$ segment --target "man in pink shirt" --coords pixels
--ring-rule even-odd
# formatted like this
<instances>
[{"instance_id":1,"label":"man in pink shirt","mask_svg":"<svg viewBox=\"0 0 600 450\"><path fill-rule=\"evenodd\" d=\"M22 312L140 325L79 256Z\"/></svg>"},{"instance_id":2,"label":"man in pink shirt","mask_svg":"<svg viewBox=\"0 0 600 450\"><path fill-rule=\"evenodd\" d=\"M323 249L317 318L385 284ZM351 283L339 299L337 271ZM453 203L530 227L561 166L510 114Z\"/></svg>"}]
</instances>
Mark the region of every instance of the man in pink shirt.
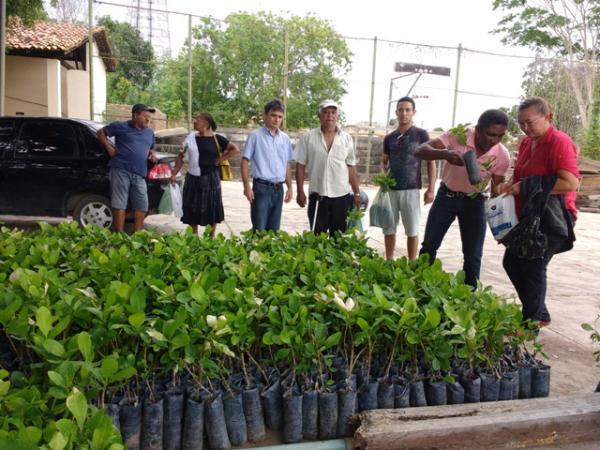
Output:
<instances>
[{"instance_id":1,"label":"man in pink shirt","mask_svg":"<svg viewBox=\"0 0 600 450\"><path fill-rule=\"evenodd\" d=\"M449 132L444 133L440 136L421 145L414 155L424 160L445 160L441 178L441 183L428 216L423 243L420 252L429 254L431 263L435 260L436 254L448 229L457 217L459 224L464 262L465 282L475 288L480 274L481 259L486 230L486 223L484 209L485 194L488 190L490 180L494 186L504 181L505 175L510 163L509 151L500 143L507 130L508 120L506 114L498 110L487 110L480 116L476 127L467 131L466 145L460 143L458 137ZM468 150L474 150L480 171L481 182L471 186L463 157Z\"/></svg>"}]
</instances>

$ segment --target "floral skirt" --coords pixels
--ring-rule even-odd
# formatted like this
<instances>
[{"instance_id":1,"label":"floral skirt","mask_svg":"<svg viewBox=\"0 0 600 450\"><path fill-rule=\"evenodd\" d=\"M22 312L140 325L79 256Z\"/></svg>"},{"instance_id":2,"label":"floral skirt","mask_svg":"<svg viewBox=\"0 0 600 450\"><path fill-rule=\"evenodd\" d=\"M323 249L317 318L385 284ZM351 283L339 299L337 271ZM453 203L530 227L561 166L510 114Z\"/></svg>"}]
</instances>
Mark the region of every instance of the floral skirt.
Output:
<instances>
[{"instance_id":1,"label":"floral skirt","mask_svg":"<svg viewBox=\"0 0 600 450\"><path fill-rule=\"evenodd\" d=\"M184 224L205 226L222 222L224 219L224 212L222 200L221 185L220 177L218 171L214 170L204 175L198 176L186 174L182 197L183 201L183 215L181 220Z\"/></svg>"}]
</instances>

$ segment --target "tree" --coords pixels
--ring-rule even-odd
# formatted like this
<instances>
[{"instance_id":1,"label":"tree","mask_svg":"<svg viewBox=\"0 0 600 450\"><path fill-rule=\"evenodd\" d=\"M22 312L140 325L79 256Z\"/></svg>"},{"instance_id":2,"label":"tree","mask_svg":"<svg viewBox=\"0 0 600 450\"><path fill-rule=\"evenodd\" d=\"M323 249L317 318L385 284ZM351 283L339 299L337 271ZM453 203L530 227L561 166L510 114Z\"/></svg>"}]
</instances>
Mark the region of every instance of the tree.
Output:
<instances>
[{"instance_id":1,"label":"tree","mask_svg":"<svg viewBox=\"0 0 600 450\"><path fill-rule=\"evenodd\" d=\"M58 22L66 22L77 23L85 20L85 13L89 3L85 0L55 0L52 4L52 15Z\"/></svg>"},{"instance_id":2,"label":"tree","mask_svg":"<svg viewBox=\"0 0 600 450\"><path fill-rule=\"evenodd\" d=\"M313 16L285 18L262 12L257 14L237 13L229 15L223 24L207 19L194 29L192 46L193 72L193 111L208 110L221 122L242 125L255 124L259 120L263 104L273 98L283 98L285 38L286 31L289 38L288 93L289 98L287 120L288 126L294 128L311 126L315 124L318 105L323 99L330 98L338 100L345 93L343 77L349 70L351 54L343 38L333 30L329 23ZM189 41L167 71L162 71L157 83L165 85L168 78L171 90L179 96L181 106L187 109L187 72ZM175 88L172 84L173 78L177 80Z\"/></svg>"},{"instance_id":3,"label":"tree","mask_svg":"<svg viewBox=\"0 0 600 450\"><path fill-rule=\"evenodd\" d=\"M565 73L572 89L572 93L576 101L580 118L584 128L589 125L598 48L598 39L600 35L600 3L596 0L493 0L494 9L500 9L507 12L495 32L503 35L503 43L533 48L539 53L545 53L551 56L559 57L565 61Z\"/></svg>"},{"instance_id":4,"label":"tree","mask_svg":"<svg viewBox=\"0 0 600 450\"><path fill-rule=\"evenodd\" d=\"M25 24L30 24L37 20L43 20L49 18L44 8L44 0L8 0L6 6L6 12L7 16L17 16L21 18ZM54 0L50 2L53 5L57 2Z\"/></svg>"},{"instance_id":5,"label":"tree","mask_svg":"<svg viewBox=\"0 0 600 450\"><path fill-rule=\"evenodd\" d=\"M582 141L584 133L581 121L579 107L573 91L571 80L563 63L557 60L536 60L526 68L522 85L523 90L526 96L539 96L545 98L552 107L554 125L571 136L580 144ZM582 77L583 75L576 72L575 76Z\"/></svg>"},{"instance_id":6,"label":"tree","mask_svg":"<svg viewBox=\"0 0 600 450\"><path fill-rule=\"evenodd\" d=\"M108 101L114 103L136 103L140 97L141 93L148 88L153 78L156 66L153 49L150 43L144 40L139 31L128 23L115 21L107 16L98 19L98 25L105 29L115 57L117 61L116 72L108 74L107 80L108 88Z\"/></svg>"},{"instance_id":7,"label":"tree","mask_svg":"<svg viewBox=\"0 0 600 450\"><path fill-rule=\"evenodd\" d=\"M600 79L597 73L594 99L591 122L587 130L585 138L585 142L582 148L583 155L589 158L600 160Z\"/></svg>"}]
</instances>

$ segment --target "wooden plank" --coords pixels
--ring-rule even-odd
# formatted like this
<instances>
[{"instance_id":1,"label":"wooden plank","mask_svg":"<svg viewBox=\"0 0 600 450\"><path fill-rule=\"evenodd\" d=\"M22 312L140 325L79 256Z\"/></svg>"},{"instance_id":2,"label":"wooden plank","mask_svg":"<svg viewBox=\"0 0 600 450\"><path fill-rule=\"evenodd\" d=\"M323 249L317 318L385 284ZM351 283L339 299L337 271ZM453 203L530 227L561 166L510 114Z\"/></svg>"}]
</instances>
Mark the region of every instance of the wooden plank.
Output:
<instances>
[{"instance_id":1,"label":"wooden plank","mask_svg":"<svg viewBox=\"0 0 600 450\"><path fill-rule=\"evenodd\" d=\"M596 194L600 194L600 175L583 175L581 179L579 188L578 193L584 195Z\"/></svg>"},{"instance_id":2,"label":"wooden plank","mask_svg":"<svg viewBox=\"0 0 600 450\"><path fill-rule=\"evenodd\" d=\"M358 419L360 423L354 437L354 443L358 448L371 450L380 449L509 449L592 441L600 447L600 393L591 393L564 397L507 401L501 402L371 411L361 413Z\"/></svg>"}]
</instances>

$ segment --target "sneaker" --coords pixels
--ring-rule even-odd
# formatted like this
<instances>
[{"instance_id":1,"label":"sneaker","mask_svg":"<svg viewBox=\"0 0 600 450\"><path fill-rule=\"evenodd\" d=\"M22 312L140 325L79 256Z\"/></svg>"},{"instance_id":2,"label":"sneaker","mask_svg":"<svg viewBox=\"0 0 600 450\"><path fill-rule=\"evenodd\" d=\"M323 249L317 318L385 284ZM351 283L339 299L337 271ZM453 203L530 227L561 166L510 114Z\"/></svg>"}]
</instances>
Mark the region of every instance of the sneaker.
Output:
<instances>
[{"instance_id":1,"label":"sneaker","mask_svg":"<svg viewBox=\"0 0 600 450\"><path fill-rule=\"evenodd\" d=\"M539 328L546 327L550 326L551 322L550 320L540 320L539 323Z\"/></svg>"}]
</instances>

